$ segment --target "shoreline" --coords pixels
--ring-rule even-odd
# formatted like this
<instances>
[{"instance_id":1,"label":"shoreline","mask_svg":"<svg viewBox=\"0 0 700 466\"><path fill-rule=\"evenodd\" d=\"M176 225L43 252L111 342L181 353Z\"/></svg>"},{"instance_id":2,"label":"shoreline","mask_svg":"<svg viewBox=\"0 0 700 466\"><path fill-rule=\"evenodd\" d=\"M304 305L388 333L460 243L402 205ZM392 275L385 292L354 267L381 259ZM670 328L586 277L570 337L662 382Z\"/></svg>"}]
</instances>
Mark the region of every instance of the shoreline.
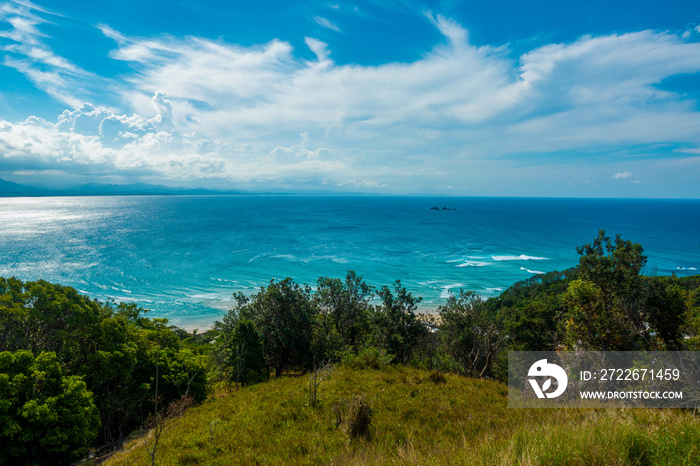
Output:
<instances>
[{"instance_id":1,"label":"shoreline","mask_svg":"<svg viewBox=\"0 0 700 466\"><path fill-rule=\"evenodd\" d=\"M191 322L180 325L175 324L172 319L168 319L169 326L173 326L191 333L196 329L198 333L203 333L210 330L213 330L215 321L221 321L223 318L223 314L220 319L216 319L213 321L206 320L206 322L202 320L200 325L195 322ZM420 309L416 314L418 320L434 325L438 325L440 321L440 317L436 308L431 308L426 310Z\"/></svg>"}]
</instances>

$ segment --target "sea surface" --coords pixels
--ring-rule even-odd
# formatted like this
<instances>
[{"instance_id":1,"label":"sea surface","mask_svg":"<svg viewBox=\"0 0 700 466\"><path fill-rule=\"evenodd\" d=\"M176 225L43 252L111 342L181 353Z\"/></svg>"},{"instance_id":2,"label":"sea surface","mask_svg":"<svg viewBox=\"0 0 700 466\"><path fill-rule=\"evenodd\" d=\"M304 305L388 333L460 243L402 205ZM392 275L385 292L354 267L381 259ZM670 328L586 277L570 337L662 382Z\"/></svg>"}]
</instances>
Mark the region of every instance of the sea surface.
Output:
<instances>
[{"instance_id":1,"label":"sea surface","mask_svg":"<svg viewBox=\"0 0 700 466\"><path fill-rule=\"evenodd\" d=\"M424 297L420 308L432 311L461 288L476 291L485 297L496 296L514 283L547 271L562 270L578 264L577 246L593 241L602 227L612 238L617 233L643 246L648 257L647 274L687 276L697 274L700 267L700 200L621 200L587 199L263 196L261 196L156 196L148 197L69 197L0 199L0 276L32 280L40 279L68 285L96 299L134 302L148 310L151 317L167 317L173 324L189 328L206 328L232 307L232 293L253 294L272 279L290 278L314 286L320 276L343 277L351 269L373 286L392 285L397 278L415 296ZM434 206L457 210L429 210Z\"/></svg>"}]
</instances>

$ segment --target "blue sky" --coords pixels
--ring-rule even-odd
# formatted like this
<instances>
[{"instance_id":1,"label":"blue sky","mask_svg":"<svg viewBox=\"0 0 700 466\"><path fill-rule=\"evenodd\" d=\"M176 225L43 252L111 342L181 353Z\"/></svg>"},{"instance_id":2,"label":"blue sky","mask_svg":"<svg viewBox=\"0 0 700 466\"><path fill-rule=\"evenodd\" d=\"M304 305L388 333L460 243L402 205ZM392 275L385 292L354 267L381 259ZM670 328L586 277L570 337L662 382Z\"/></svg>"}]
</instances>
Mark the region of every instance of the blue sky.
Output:
<instances>
[{"instance_id":1,"label":"blue sky","mask_svg":"<svg viewBox=\"0 0 700 466\"><path fill-rule=\"evenodd\" d=\"M700 4L691 1L539 2L460 2L366 1L350 2L76 1L0 1L0 178L28 184L130 183L135 182L270 191L373 192L391 194L425 193L455 195L605 197L700 197Z\"/></svg>"}]
</instances>

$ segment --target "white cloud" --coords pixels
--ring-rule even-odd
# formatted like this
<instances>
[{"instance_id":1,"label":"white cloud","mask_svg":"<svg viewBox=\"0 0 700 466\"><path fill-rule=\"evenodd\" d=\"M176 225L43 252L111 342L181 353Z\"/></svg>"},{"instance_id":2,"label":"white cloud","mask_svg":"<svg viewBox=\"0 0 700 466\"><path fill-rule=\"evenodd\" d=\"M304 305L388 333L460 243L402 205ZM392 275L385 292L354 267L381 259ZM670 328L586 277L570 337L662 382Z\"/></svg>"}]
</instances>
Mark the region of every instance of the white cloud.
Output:
<instances>
[{"instance_id":1,"label":"white cloud","mask_svg":"<svg viewBox=\"0 0 700 466\"><path fill-rule=\"evenodd\" d=\"M329 53L327 44L319 40L312 38L308 37L304 39L306 44L312 51L317 57L318 63L324 63L328 62Z\"/></svg>"},{"instance_id":2,"label":"white cloud","mask_svg":"<svg viewBox=\"0 0 700 466\"><path fill-rule=\"evenodd\" d=\"M337 32L341 32L340 28L335 24L326 18L324 17L317 16L313 16L313 20L319 25L323 27L331 30Z\"/></svg>"},{"instance_id":3,"label":"white cloud","mask_svg":"<svg viewBox=\"0 0 700 466\"><path fill-rule=\"evenodd\" d=\"M452 19L427 12L426 16L447 40L413 62L371 66L335 64L330 58L332 46L312 37L304 41L317 60L300 60L288 42L277 40L249 47L197 37L129 37L104 24L97 27L116 44L110 58L127 62L133 71L116 82L92 75L52 52L39 28L43 24L36 11L17 7L21 13L0 10L0 20L21 17L3 36L14 42L6 52L5 64L21 70L36 86L75 109L64 112L55 124L29 120L0 128L0 150L6 149L3 161L13 160L13 167L62 160L66 167L95 162L119 170L137 170L169 180L212 178L247 183L264 182L293 186L296 179L327 186L368 187L397 191L431 190L435 186L469 186L476 191L493 180L515 179L528 174L540 180L567 169L575 177L581 154L615 153L622 145L672 144L700 148L700 115L693 101L658 87L658 83L672 75L700 72L700 45L669 33L649 31L582 38L572 43L552 44L531 50L514 61L505 49L470 45L467 30ZM98 96L87 95L85 83L118 92L120 110L100 106ZM599 172L585 175L591 179L626 179L632 175L610 162ZM644 164L628 168L647 183Z\"/></svg>"},{"instance_id":4,"label":"white cloud","mask_svg":"<svg viewBox=\"0 0 700 466\"><path fill-rule=\"evenodd\" d=\"M11 28L0 32L0 38L6 38L12 43L3 47L4 55L3 64L15 69L26 76L37 87L58 100L72 107L79 106L83 98L90 94L85 90L103 81L100 77L81 68L54 53L44 42L50 38L39 30L39 26L50 22L36 13L54 16L58 15L27 1L25 2L11 2L0 4L0 22L6 22Z\"/></svg>"},{"instance_id":5,"label":"white cloud","mask_svg":"<svg viewBox=\"0 0 700 466\"><path fill-rule=\"evenodd\" d=\"M425 14L428 18L448 40L451 46L457 48L464 46L468 43L468 31L465 29L455 21L440 15L434 16L432 12L428 11Z\"/></svg>"},{"instance_id":6,"label":"white cloud","mask_svg":"<svg viewBox=\"0 0 700 466\"><path fill-rule=\"evenodd\" d=\"M627 179L631 177L633 175L629 172L617 172L619 173L615 173L612 178L617 179Z\"/></svg>"},{"instance_id":7,"label":"white cloud","mask_svg":"<svg viewBox=\"0 0 700 466\"><path fill-rule=\"evenodd\" d=\"M168 98L159 91L152 100L158 115L149 119L136 115L118 115L105 108L84 104L74 111L67 110L61 114L56 124L34 117L20 123L0 122L0 167L5 171L12 168L15 175L44 173L54 175L61 171L79 175L102 176L121 174L159 181L176 179L181 181L214 179L223 182L245 184L270 183L285 187L306 183L311 186L321 182L344 187L348 177L355 179L361 175L360 170L327 156L327 149L315 145L306 131L298 136L298 142L289 146L277 146L267 152L261 152L249 147L234 148L225 144L178 132L170 122L170 108ZM362 186L379 186L378 182L365 174ZM171 131L162 130L164 126L169 126ZM35 167L32 170L17 167Z\"/></svg>"}]
</instances>

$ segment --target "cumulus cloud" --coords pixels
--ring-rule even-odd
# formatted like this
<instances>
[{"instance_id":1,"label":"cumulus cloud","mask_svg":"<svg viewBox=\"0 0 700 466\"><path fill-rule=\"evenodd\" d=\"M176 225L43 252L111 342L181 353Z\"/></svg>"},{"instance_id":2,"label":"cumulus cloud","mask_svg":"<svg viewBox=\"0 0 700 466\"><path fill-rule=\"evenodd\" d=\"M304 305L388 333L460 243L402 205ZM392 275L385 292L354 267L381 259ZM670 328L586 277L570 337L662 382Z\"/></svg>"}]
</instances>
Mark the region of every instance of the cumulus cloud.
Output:
<instances>
[{"instance_id":1,"label":"cumulus cloud","mask_svg":"<svg viewBox=\"0 0 700 466\"><path fill-rule=\"evenodd\" d=\"M157 91L152 100L158 114L152 118L116 114L106 108L85 103L75 110L66 110L59 117L56 124L34 117L19 123L0 122L0 170L14 170L15 174L58 173L62 170L75 175L105 176L112 175L137 176L155 180L203 180L210 179L254 185L261 182L287 188L293 185L318 185L344 186L347 176L358 177L360 171L339 160L330 160L325 149L314 144L306 131L298 136L298 142L289 146L278 145L267 152L261 152L249 147L235 148L223 143L179 132L170 123L172 115L168 100L164 93ZM378 182L364 175L363 186L377 186ZM164 131L163 126L169 126L171 131Z\"/></svg>"}]
</instances>

